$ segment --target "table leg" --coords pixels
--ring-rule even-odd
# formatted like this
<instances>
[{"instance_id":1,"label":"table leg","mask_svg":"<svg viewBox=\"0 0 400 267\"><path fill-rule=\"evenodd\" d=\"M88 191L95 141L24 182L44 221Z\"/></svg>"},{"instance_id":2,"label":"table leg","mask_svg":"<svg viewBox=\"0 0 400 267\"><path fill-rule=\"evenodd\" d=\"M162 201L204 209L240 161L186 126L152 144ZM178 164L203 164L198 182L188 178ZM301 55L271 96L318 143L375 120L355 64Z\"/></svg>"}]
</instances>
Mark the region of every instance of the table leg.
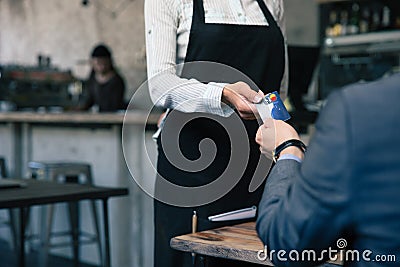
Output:
<instances>
[{"instance_id":1,"label":"table leg","mask_svg":"<svg viewBox=\"0 0 400 267\"><path fill-rule=\"evenodd\" d=\"M79 215L79 203L77 202L70 202L68 204L70 220L70 223L72 235L72 242L74 261L74 267L78 267L79 265L80 251L80 236Z\"/></svg>"},{"instance_id":2,"label":"table leg","mask_svg":"<svg viewBox=\"0 0 400 267\"><path fill-rule=\"evenodd\" d=\"M21 267L25 267L25 225L25 214L24 210L25 210L22 206L19 210L20 230L20 236L18 262L18 266Z\"/></svg>"},{"instance_id":3,"label":"table leg","mask_svg":"<svg viewBox=\"0 0 400 267\"><path fill-rule=\"evenodd\" d=\"M102 199L103 203L103 207L104 225L104 241L105 255L104 266L106 267L110 267L111 265L110 247L109 232L109 227L108 208L108 204L107 200L109 199Z\"/></svg>"}]
</instances>

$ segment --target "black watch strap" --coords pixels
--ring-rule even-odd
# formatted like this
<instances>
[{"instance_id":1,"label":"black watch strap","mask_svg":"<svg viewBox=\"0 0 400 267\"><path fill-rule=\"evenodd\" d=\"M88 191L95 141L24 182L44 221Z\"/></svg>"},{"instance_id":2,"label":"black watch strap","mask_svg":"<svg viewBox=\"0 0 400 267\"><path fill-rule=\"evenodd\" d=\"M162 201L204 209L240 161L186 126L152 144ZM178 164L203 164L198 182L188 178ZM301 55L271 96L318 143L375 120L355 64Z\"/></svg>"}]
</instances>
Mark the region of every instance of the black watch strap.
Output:
<instances>
[{"instance_id":1,"label":"black watch strap","mask_svg":"<svg viewBox=\"0 0 400 267\"><path fill-rule=\"evenodd\" d=\"M286 148L292 146L293 146L297 147L303 151L303 153L306 152L307 148L305 144L301 141L297 139L290 139L277 146L273 152L272 150L272 155L275 162L277 161L279 157L281 152Z\"/></svg>"}]
</instances>

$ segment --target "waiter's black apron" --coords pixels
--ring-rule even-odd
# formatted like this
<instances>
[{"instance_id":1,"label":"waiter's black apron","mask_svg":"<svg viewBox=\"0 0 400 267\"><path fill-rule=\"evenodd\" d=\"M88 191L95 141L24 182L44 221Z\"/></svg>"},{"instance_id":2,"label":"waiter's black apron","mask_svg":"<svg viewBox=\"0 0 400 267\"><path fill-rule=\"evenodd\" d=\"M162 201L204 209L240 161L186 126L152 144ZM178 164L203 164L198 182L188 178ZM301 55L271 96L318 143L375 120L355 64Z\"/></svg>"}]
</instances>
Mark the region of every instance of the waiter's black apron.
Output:
<instances>
[{"instance_id":1,"label":"waiter's black apron","mask_svg":"<svg viewBox=\"0 0 400 267\"><path fill-rule=\"evenodd\" d=\"M245 82L254 84L265 93L279 90L284 71L285 63L284 39L279 27L265 4L263 0L256 0L268 22L270 26L221 24L205 23L203 0L194 0L191 30L185 62L204 61L215 62L228 65L246 74L251 80ZM250 145L250 156L248 165L240 181L230 192L220 199L209 204L193 208L184 208L168 205L155 200L154 204L155 214L155 267L184 267L192 266L190 253L183 253L171 249L169 244L172 237L191 232L191 220L194 209L198 215L198 231L224 226L230 223L217 223L207 221L208 216L247 207L258 204L262 194L263 186L251 193L248 192L249 184L260 158L259 148L255 141L255 135L259 126L257 121L243 121L247 133ZM200 141L206 138L212 139L217 147L216 157L212 164L204 170L197 172L189 172L183 171L171 164L165 156L159 137L158 142L158 174L175 184L186 186L195 186L204 185L218 178L227 166L231 155L231 145L229 136L220 124L209 118L199 118L199 114L182 113L175 111L178 115L168 117L163 128L179 126L179 119L186 120L192 116L192 120L185 125L179 136L179 148L186 158L194 160L200 157L199 146ZM203 77L196 77L196 71L184 68L182 77L193 78L206 82ZM157 177L156 184L156 195L164 194ZM209 77L208 81L232 83L236 81L222 81L215 77ZM162 136L163 140L168 140L169 136ZM219 261L218 266L225 265Z\"/></svg>"}]
</instances>

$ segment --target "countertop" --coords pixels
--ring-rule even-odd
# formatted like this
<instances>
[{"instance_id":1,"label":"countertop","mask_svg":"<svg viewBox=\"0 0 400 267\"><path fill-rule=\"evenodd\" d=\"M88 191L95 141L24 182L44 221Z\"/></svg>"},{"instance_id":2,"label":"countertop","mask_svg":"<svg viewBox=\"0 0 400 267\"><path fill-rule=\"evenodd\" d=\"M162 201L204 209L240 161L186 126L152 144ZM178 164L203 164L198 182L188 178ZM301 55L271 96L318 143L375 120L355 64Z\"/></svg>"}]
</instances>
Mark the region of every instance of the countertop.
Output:
<instances>
[{"instance_id":1,"label":"countertop","mask_svg":"<svg viewBox=\"0 0 400 267\"><path fill-rule=\"evenodd\" d=\"M59 113L43 112L0 112L0 122L19 123L54 123L83 124L120 124L124 123L135 124L156 124L160 114L156 113L147 114L149 112L138 110L125 112L103 113L77 112L63 112Z\"/></svg>"}]
</instances>

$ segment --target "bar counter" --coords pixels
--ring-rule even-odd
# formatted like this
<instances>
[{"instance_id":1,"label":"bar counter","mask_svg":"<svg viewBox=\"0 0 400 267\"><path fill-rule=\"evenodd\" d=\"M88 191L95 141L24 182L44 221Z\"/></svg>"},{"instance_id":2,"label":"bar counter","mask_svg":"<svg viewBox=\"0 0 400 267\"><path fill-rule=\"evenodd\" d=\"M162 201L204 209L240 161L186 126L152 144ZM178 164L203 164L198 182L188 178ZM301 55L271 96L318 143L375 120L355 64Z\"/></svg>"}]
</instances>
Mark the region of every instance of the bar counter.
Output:
<instances>
[{"instance_id":1,"label":"bar counter","mask_svg":"<svg viewBox=\"0 0 400 267\"><path fill-rule=\"evenodd\" d=\"M69 123L73 124L77 123L100 124L122 124L125 117L125 123L134 124L141 124L145 123L150 124L156 124L159 114L151 114L148 116L147 112L138 110L136 111L128 111L127 116L125 116L125 112L105 113L74 112L48 113L50 112L0 112L0 122L25 123Z\"/></svg>"}]
</instances>

